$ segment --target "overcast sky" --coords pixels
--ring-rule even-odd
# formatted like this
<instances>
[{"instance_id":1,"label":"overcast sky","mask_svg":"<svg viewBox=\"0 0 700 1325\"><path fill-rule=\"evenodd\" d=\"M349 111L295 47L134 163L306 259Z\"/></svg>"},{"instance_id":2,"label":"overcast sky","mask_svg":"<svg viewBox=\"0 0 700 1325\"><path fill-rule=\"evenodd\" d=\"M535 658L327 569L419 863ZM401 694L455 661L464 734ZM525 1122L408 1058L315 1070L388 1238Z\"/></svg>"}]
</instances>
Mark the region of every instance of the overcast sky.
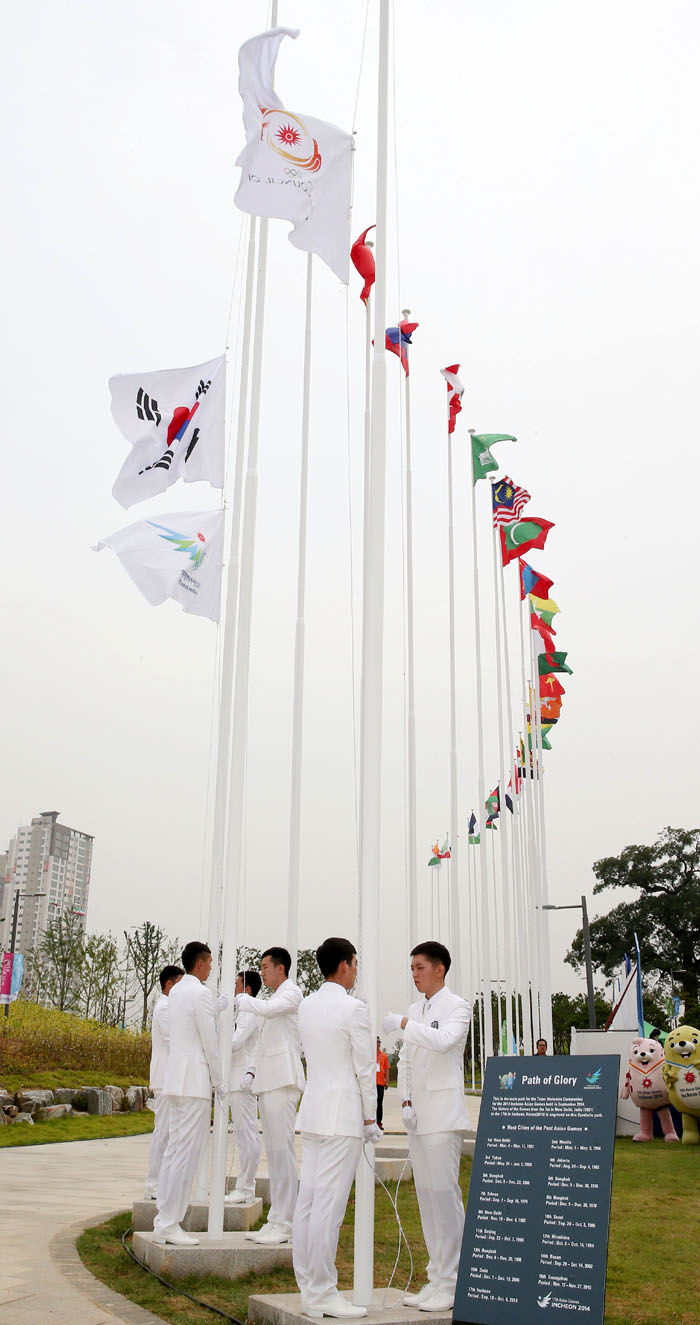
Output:
<instances>
[{"instance_id":1,"label":"overcast sky","mask_svg":"<svg viewBox=\"0 0 700 1325\"><path fill-rule=\"evenodd\" d=\"M693 492L698 489L699 123L697 64L700 12L693 0L596 0L584 6L545 0L400 1L395 34L395 145L391 149L390 301L420 323L411 356L415 515L419 850L422 917L428 926L429 846L449 828L446 470L442 366L460 361L467 394L455 438L460 780L463 823L477 800L466 428L518 435L498 451L502 469L533 494L528 511L556 522L545 551L531 560L554 580L559 642L574 669L546 768L550 897L563 905L592 890L591 862L671 826L697 826L698 603ZM110 374L199 363L224 351L232 287L231 366L239 349L242 218L233 205L243 133L236 70L239 44L268 24L264 3L33 0L5 9L1 88L3 135L3 610L0 847L39 810L60 809L62 821L96 836L88 926L102 932L153 919L184 939L203 934L216 628L171 604L149 608L111 553L93 554L92 543L144 514L217 506L218 494L204 485L181 486L125 515L110 494L127 447L109 416ZM318 262L315 271L300 944L316 946L330 931L356 936L350 577L353 546L356 647L359 643L363 308L354 271L349 292ZM287 223L272 221L264 370L247 789L245 936L253 944L279 942L286 895L305 257L287 244ZM364 61L360 63L365 4L280 0L279 22L302 30L280 49L276 87L286 106L351 128L359 79L353 236L375 220L376 4L371 4ZM391 360L387 543L387 620L382 895L382 1005L402 999L404 854L400 367ZM585 986L560 960L576 927L576 911L552 916L552 984L575 991ZM496 781L491 619L485 606L488 782ZM479 485L484 575L488 580L487 484Z\"/></svg>"}]
</instances>

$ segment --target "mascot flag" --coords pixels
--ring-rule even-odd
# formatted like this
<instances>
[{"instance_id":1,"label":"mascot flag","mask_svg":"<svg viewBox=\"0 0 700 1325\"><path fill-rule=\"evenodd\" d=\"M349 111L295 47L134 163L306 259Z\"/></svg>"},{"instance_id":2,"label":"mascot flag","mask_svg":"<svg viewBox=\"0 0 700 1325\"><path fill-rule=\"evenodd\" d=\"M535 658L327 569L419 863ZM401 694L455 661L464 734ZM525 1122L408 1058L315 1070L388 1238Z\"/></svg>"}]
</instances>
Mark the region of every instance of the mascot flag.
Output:
<instances>
[{"instance_id":1,"label":"mascot flag","mask_svg":"<svg viewBox=\"0 0 700 1325\"><path fill-rule=\"evenodd\" d=\"M132 446L112 489L114 497L127 509L135 503L162 493L180 477L187 481L206 481L218 489L224 485L224 431L226 376L225 356L187 368L114 376L109 381L114 421Z\"/></svg>"},{"instance_id":2,"label":"mascot flag","mask_svg":"<svg viewBox=\"0 0 700 1325\"><path fill-rule=\"evenodd\" d=\"M296 38L298 30L276 27L245 42L239 52L239 90L242 98L246 145L236 161L243 171L235 199L238 209L258 216L283 219L295 223L288 239L296 248L317 254L346 285L349 278L349 237L352 136L333 124L287 111L273 89L273 77L279 45L285 36Z\"/></svg>"},{"instance_id":3,"label":"mascot flag","mask_svg":"<svg viewBox=\"0 0 700 1325\"><path fill-rule=\"evenodd\" d=\"M140 591L151 605L158 606L169 597L180 603L184 611L218 621L220 613L224 518L223 508L214 511L174 513L140 521L98 542L94 550L99 551L107 546L113 550Z\"/></svg>"}]
</instances>

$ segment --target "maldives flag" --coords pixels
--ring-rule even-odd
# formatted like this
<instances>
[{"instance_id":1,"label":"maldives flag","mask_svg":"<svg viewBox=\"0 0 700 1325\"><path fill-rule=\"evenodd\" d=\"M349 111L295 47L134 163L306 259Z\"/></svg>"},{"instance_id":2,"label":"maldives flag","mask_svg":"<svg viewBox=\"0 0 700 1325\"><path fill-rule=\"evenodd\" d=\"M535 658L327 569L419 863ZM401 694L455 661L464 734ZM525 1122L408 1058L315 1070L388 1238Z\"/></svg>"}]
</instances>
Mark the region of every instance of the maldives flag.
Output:
<instances>
[{"instance_id":1,"label":"maldives flag","mask_svg":"<svg viewBox=\"0 0 700 1325\"><path fill-rule=\"evenodd\" d=\"M462 410L461 398L464 392L464 387L458 374L460 365L455 364L439 371L447 383L448 399L448 434L454 433L457 414Z\"/></svg>"},{"instance_id":2,"label":"maldives flag","mask_svg":"<svg viewBox=\"0 0 700 1325\"><path fill-rule=\"evenodd\" d=\"M406 347L412 344L411 335L417 329L419 324L403 321L397 326L387 328L385 334L385 348L399 357L406 375L409 376L409 367L408 356Z\"/></svg>"},{"instance_id":3,"label":"maldives flag","mask_svg":"<svg viewBox=\"0 0 700 1325\"><path fill-rule=\"evenodd\" d=\"M352 245L350 256L353 264L364 281L364 285L360 295L361 300L367 305L371 288L375 282L375 261L372 251L372 246L367 241L366 237L370 230L377 227L373 225L365 230Z\"/></svg>"},{"instance_id":4,"label":"maldives flag","mask_svg":"<svg viewBox=\"0 0 700 1325\"><path fill-rule=\"evenodd\" d=\"M541 653L538 658L538 668L540 677L544 676L550 673L559 672L573 674L571 669L566 662L567 652L551 652L549 653Z\"/></svg>"},{"instance_id":5,"label":"maldives flag","mask_svg":"<svg viewBox=\"0 0 700 1325\"><path fill-rule=\"evenodd\" d=\"M530 517L519 519L508 525L501 525L499 530L501 542L503 564L505 565L525 551L536 549L543 549L549 532L554 527L553 523L539 517Z\"/></svg>"},{"instance_id":6,"label":"maldives flag","mask_svg":"<svg viewBox=\"0 0 700 1325\"><path fill-rule=\"evenodd\" d=\"M540 698L544 699L554 696L558 697L565 694L565 689L556 676L550 673L550 674L540 676L539 687Z\"/></svg>"},{"instance_id":7,"label":"maldives flag","mask_svg":"<svg viewBox=\"0 0 700 1325\"><path fill-rule=\"evenodd\" d=\"M521 601L530 593L546 599L553 584L552 580L536 571L520 558L519 562L521 593Z\"/></svg>"}]
</instances>

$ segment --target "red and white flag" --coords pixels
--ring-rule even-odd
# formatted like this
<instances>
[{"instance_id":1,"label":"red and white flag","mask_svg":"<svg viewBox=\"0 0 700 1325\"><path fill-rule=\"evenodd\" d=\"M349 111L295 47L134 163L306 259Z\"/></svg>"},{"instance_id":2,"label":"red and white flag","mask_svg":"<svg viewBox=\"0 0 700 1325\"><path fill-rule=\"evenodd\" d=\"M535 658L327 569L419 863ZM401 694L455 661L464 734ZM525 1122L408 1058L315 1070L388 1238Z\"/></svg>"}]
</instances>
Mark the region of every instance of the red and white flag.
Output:
<instances>
[{"instance_id":1,"label":"red and white flag","mask_svg":"<svg viewBox=\"0 0 700 1325\"><path fill-rule=\"evenodd\" d=\"M457 414L462 410L461 399L464 392L464 387L458 375L460 365L456 364L439 371L447 383L448 399L448 431L451 435L454 431Z\"/></svg>"},{"instance_id":2,"label":"red and white flag","mask_svg":"<svg viewBox=\"0 0 700 1325\"><path fill-rule=\"evenodd\" d=\"M239 90L242 98L246 145L235 163L243 170L235 201L240 210L262 217L285 219L295 223L288 239L296 248L318 255L346 285L349 277L352 135L325 121L287 111L272 87L278 49L284 36L297 37L299 30L277 27L248 40L239 50Z\"/></svg>"},{"instance_id":3,"label":"red and white flag","mask_svg":"<svg viewBox=\"0 0 700 1325\"><path fill-rule=\"evenodd\" d=\"M367 305L371 288L375 281L375 261L371 245L367 243L367 237L369 230L374 229L376 225L372 225L365 230L352 245L350 256L354 266L363 279L364 283L360 296L361 300Z\"/></svg>"}]
</instances>

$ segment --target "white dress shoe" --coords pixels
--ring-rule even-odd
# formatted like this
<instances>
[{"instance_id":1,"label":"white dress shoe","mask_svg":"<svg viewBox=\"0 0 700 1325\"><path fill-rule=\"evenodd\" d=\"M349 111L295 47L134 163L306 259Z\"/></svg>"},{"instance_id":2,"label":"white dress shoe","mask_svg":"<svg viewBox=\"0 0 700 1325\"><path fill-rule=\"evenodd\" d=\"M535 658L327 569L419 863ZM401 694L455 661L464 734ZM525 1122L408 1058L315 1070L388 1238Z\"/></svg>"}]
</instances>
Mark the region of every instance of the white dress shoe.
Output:
<instances>
[{"instance_id":1,"label":"white dress shoe","mask_svg":"<svg viewBox=\"0 0 700 1325\"><path fill-rule=\"evenodd\" d=\"M338 1319L353 1319L367 1316L367 1308L356 1306L345 1299L339 1292L335 1292L320 1300L306 1306L304 1313L307 1317L314 1319L321 1319L324 1315Z\"/></svg>"},{"instance_id":2,"label":"white dress shoe","mask_svg":"<svg viewBox=\"0 0 700 1325\"><path fill-rule=\"evenodd\" d=\"M454 1305L454 1291L444 1290L438 1288L434 1293L418 1304L418 1309L426 1312L447 1313L452 1313Z\"/></svg>"},{"instance_id":3,"label":"white dress shoe","mask_svg":"<svg viewBox=\"0 0 700 1325\"><path fill-rule=\"evenodd\" d=\"M194 1246L199 1245L199 1239L189 1234L179 1227L167 1233L154 1233L153 1238L154 1243L161 1245L169 1244L179 1246Z\"/></svg>"},{"instance_id":4,"label":"white dress shoe","mask_svg":"<svg viewBox=\"0 0 700 1325\"><path fill-rule=\"evenodd\" d=\"M436 1284L428 1283L416 1293L406 1294L402 1300L404 1306L416 1308L437 1292Z\"/></svg>"},{"instance_id":5,"label":"white dress shoe","mask_svg":"<svg viewBox=\"0 0 700 1325\"><path fill-rule=\"evenodd\" d=\"M233 1189L226 1193L225 1200L226 1204L235 1205L242 1205L247 1204L255 1198L253 1192L247 1192L241 1189Z\"/></svg>"},{"instance_id":6,"label":"white dress shoe","mask_svg":"<svg viewBox=\"0 0 700 1325\"><path fill-rule=\"evenodd\" d=\"M292 1237L291 1231L287 1231L282 1226L267 1223L264 1228L259 1231L256 1237L257 1245L281 1245L285 1243L291 1243Z\"/></svg>"}]
</instances>

